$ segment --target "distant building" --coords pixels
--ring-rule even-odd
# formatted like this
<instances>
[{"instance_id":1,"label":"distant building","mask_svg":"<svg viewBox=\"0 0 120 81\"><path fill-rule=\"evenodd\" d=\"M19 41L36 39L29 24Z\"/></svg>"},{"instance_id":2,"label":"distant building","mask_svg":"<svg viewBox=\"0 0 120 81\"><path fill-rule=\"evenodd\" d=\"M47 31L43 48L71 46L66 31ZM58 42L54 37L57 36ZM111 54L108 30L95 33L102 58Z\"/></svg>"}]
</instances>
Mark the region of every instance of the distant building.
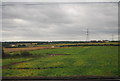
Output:
<instances>
[{"instance_id":1,"label":"distant building","mask_svg":"<svg viewBox=\"0 0 120 81\"><path fill-rule=\"evenodd\" d=\"M53 48L55 48L55 46L50 47Z\"/></svg>"},{"instance_id":2,"label":"distant building","mask_svg":"<svg viewBox=\"0 0 120 81\"><path fill-rule=\"evenodd\" d=\"M103 40L103 42L109 42L109 40Z\"/></svg>"},{"instance_id":3,"label":"distant building","mask_svg":"<svg viewBox=\"0 0 120 81\"><path fill-rule=\"evenodd\" d=\"M14 44L9 45L12 47L13 47L17 46Z\"/></svg>"}]
</instances>

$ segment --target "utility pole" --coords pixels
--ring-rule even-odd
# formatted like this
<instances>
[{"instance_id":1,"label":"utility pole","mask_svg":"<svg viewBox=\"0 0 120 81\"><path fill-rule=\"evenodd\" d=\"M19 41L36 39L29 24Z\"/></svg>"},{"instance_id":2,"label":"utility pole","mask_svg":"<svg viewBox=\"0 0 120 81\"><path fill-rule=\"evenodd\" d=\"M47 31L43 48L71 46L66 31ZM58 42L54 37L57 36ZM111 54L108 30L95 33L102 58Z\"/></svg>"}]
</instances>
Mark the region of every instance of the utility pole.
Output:
<instances>
[{"instance_id":1,"label":"utility pole","mask_svg":"<svg viewBox=\"0 0 120 81\"><path fill-rule=\"evenodd\" d=\"M90 41L89 40L89 29L87 27L86 38L86 42Z\"/></svg>"}]
</instances>

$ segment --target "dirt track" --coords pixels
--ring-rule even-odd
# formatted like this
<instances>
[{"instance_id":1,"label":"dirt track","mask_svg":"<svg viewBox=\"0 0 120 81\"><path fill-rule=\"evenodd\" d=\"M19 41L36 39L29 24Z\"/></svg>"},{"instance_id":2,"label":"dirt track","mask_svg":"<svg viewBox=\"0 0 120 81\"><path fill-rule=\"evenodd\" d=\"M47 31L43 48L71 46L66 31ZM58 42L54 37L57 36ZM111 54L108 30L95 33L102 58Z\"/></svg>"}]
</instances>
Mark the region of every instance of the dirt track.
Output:
<instances>
[{"instance_id":1,"label":"dirt track","mask_svg":"<svg viewBox=\"0 0 120 81\"><path fill-rule=\"evenodd\" d=\"M33 50L46 49L53 49L50 47L27 47L25 48L4 48L4 51L7 52L5 53L10 52L23 51L29 51Z\"/></svg>"},{"instance_id":2,"label":"dirt track","mask_svg":"<svg viewBox=\"0 0 120 81\"><path fill-rule=\"evenodd\" d=\"M14 65L22 63L32 61L37 59L35 58L36 59L31 59L26 61L16 62L12 63L2 66L2 69L9 69L11 65Z\"/></svg>"}]
</instances>

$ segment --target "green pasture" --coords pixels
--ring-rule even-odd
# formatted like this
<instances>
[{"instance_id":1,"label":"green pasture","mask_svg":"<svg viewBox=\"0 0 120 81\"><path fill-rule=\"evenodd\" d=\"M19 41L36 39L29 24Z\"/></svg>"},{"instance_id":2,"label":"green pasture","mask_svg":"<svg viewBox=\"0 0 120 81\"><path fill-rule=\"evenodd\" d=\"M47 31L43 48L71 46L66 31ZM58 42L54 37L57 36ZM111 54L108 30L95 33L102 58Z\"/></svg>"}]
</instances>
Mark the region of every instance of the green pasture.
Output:
<instances>
[{"instance_id":1,"label":"green pasture","mask_svg":"<svg viewBox=\"0 0 120 81\"><path fill-rule=\"evenodd\" d=\"M23 57L19 58L6 58L2 60L2 66L6 65L17 62L25 61L33 59L34 58L26 58Z\"/></svg>"},{"instance_id":2,"label":"green pasture","mask_svg":"<svg viewBox=\"0 0 120 81\"><path fill-rule=\"evenodd\" d=\"M3 66L11 63L11 64L15 62L26 61L22 63L23 62L16 64L10 65L9 68L8 68L3 69L3 76L20 76L18 77L25 76L77 76L89 75L96 76L117 76L119 75L118 68L118 47L116 46L91 46L87 47L88 46L84 47L73 47L63 48L49 49L37 50L33 51L29 51L32 55L37 56L39 57L30 57L20 58L16 57L12 58L7 58L3 59ZM49 56L50 55L48 54L69 54L67 55ZM15 69L17 68L30 68L28 69ZM29 59L33 59L35 60L30 60L30 62ZM14 68L12 69L8 69L10 68ZM25 60L29 60L27 61ZM43 56L45 57L42 57Z\"/></svg>"}]
</instances>

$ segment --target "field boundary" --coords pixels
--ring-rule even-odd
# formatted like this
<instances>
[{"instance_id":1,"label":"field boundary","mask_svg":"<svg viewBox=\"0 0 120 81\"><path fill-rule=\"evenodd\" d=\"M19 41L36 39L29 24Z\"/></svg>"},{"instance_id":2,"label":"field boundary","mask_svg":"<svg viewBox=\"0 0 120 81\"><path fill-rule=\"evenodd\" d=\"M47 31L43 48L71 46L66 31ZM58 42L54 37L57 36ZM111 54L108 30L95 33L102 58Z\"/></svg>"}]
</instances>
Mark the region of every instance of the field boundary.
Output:
<instances>
[{"instance_id":1,"label":"field boundary","mask_svg":"<svg viewBox=\"0 0 120 81\"><path fill-rule=\"evenodd\" d=\"M38 76L34 77L2 77L3 80L115 80L113 81L118 80L120 79L120 77L116 76L74 76L60 77L51 77L41 76Z\"/></svg>"}]
</instances>

